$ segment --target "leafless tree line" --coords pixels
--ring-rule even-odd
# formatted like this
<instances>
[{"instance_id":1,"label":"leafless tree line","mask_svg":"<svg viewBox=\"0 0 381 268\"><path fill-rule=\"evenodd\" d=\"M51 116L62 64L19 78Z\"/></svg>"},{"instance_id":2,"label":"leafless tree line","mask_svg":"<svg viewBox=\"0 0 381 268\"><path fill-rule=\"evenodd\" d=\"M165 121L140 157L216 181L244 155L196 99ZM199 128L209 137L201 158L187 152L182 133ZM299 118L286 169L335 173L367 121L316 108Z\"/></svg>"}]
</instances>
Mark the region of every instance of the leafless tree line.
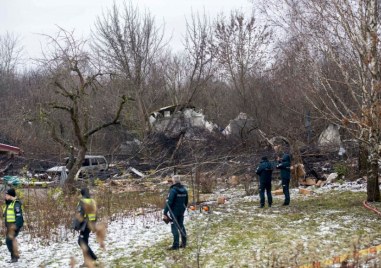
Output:
<instances>
[{"instance_id":1,"label":"leafless tree line","mask_svg":"<svg viewBox=\"0 0 381 268\"><path fill-rule=\"evenodd\" d=\"M286 0L277 2L273 1L266 1L267 11L275 10L280 14L281 10L288 12L285 21L284 16L279 16L273 21L278 25L290 36L289 41L296 43L300 49L300 64L306 71L303 80L304 84L300 89L310 107L319 112L319 116L344 128L351 136L359 141L361 151L367 163L364 168L368 171L368 201L380 201L378 182L378 161L380 157L380 121L379 117L380 93L379 89L380 81L380 70L379 53L380 43L379 36L380 32L379 1L375 0L367 1L358 0L354 1L326 1L322 0L306 1Z\"/></svg>"},{"instance_id":2,"label":"leafless tree line","mask_svg":"<svg viewBox=\"0 0 381 268\"><path fill-rule=\"evenodd\" d=\"M185 35L183 52L174 54L169 49L170 40L165 40L165 25L158 25L151 13L146 10L142 11L128 2L120 6L115 5L96 20L92 38L86 41L75 38L75 34L59 28L57 36L48 36L44 57L37 68L20 74L15 67L19 58L18 39L8 35L2 36L1 45L10 55L0 53L1 82L1 92L6 93L2 99L5 111L1 126L1 140L21 145L45 154L53 149L59 151L49 137L60 134L61 145L67 144L66 148L79 147L81 135L88 134L84 148L102 151L112 150L124 139L126 130L142 137L151 131L148 119L150 112L167 105L190 103L203 109L208 119L223 127L242 111L257 119L258 127L270 135L281 135L307 143L306 117L310 118L313 131L317 134L326 122L333 122L343 127L349 136L358 140L365 155L369 179L368 200L378 201L380 196L377 184L378 160L380 156L380 67L378 51L380 46L379 5L378 0L296 0L266 1L254 0L254 12L233 11L227 15L222 14L215 18L210 18L204 14L194 14L186 20L187 29ZM78 100L78 114L83 115L82 125L74 126L73 115L65 114L70 104ZM73 89L90 89L81 95L73 95ZM3 79L13 77L12 82Z\"/></svg>"}]
</instances>

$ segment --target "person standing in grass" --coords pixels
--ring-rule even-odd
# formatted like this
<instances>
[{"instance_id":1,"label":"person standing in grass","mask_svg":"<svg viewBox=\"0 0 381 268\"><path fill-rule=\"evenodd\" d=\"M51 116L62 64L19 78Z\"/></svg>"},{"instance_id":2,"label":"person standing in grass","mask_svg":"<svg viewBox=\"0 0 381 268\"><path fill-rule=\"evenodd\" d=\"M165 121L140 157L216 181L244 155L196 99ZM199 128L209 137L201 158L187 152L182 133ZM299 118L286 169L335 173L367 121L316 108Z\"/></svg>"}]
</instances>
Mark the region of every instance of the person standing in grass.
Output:
<instances>
[{"instance_id":1,"label":"person standing in grass","mask_svg":"<svg viewBox=\"0 0 381 268\"><path fill-rule=\"evenodd\" d=\"M171 231L173 235L173 243L169 250L177 250L180 248L186 248L187 238L186 230L184 224L184 214L188 204L188 193L185 187L181 184L179 175L175 175L172 179L173 184L170 187L169 193L165 205L163 213L164 215L163 217L164 221L171 223ZM181 235L181 246L179 241Z\"/></svg>"},{"instance_id":2,"label":"person standing in grass","mask_svg":"<svg viewBox=\"0 0 381 268\"><path fill-rule=\"evenodd\" d=\"M291 159L289 154L285 153L284 152L282 159L278 156L278 160L279 162L275 168L280 169L280 172L282 187L285 198L284 201L283 206L288 206L290 203L290 198L289 187L291 176L291 168L290 170L291 164Z\"/></svg>"},{"instance_id":3,"label":"person standing in grass","mask_svg":"<svg viewBox=\"0 0 381 268\"><path fill-rule=\"evenodd\" d=\"M79 267L94 267L95 262L97 259L97 257L90 247L89 244L89 240L90 232L95 232L96 214L96 204L95 200L90 197L89 188L83 188L80 192L82 197L77 206L76 215L74 222L74 229L80 232L78 242L82 250L84 259L84 263Z\"/></svg>"},{"instance_id":4,"label":"person standing in grass","mask_svg":"<svg viewBox=\"0 0 381 268\"><path fill-rule=\"evenodd\" d=\"M259 165L256 170L256 174L259 175L259 188L260 204L260 208L264 208L265 204L265 192L266 190L268 205L270 208L272 205L272 196L271 192L272 184L272 176L273 168L271 164L266 156L263 156L261 160Z\"/></svg>"},{"instance_id":5,"label":"person standing in grass","mask_svg":"<svg viewBox=\"0 0 381 268\"><path fill-rule=\"evenodd\" d=\"M15 188L11 188L6 191L5 197L5 203L3 206L3 216L5 221L6 233L6 244L8 249L11 254L11 260L8 262L13 263L18 262L19 256L18 246L16 238L18 235L22 227L24 222L23 217L22 206L21 201L17 198Z\"/></svg>"}]
</instances>

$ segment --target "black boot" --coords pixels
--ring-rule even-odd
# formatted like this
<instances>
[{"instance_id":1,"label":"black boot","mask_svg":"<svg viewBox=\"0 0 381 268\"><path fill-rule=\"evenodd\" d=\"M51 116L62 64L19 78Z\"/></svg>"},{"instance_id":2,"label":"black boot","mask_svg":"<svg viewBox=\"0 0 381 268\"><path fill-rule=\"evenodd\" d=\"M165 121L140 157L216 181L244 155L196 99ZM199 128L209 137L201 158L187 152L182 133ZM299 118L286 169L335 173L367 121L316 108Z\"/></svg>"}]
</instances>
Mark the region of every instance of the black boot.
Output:
<instances>
[{"instance_id":1,"label":"black boot","mask_svg":"<svg viewBox=\"0 0 381 268\"><path fill-rule=\"evenodd\" d=\"M12 257L11 260L10 260L6 263L14 263L18 262L18 259L20 258L16 257Z\"/></svg>"}]
</instances>

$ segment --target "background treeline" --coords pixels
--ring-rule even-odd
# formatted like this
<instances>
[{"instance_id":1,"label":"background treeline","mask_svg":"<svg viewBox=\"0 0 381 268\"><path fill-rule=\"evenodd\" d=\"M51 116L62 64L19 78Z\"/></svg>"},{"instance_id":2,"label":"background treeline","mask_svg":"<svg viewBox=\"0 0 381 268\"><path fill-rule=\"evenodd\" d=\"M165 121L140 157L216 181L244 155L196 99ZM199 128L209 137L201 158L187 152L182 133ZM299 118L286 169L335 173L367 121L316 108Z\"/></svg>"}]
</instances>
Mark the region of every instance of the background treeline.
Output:
<instances>
[{"instance_id":1,"label":"background treeline","mask_svg":"<svg viewBox=\"0 0 381 268\"><path fill-rule=\"evenodd\" d=\"M312 142L328 122L343 124L347 129L357 131L357 127L352 125L351 116L355 113L361 115L361 95L369 83L358 80L369 81L369 72L358 67L365 64L358 56L358 48L353 45L367 20L362 14L363 1L354 1L350 3L339 1L296 1L255 1L252 12L234 10L229 14L222 14L214 18L196 13L186 20L187 31L184 35L183 50L174 54L170 48L170 40L165 39L165 27L157 22L151 13L140 10L130 3L114 6L96 19L92 35L86 40L77 38L74 32L58 28L56 35L46 36L46 43L42 47L43 56L39 59L33 59L33 67L23 68L22 38L11 33L3 33L0 37L0 77L1 107L0 142L20 146L30 158L48 159L52 155L68 155L63 145L51 138L53 132L63 140L71 140L76 135L72 120L66 111L73 109L72 102L79 99L80 121L89 129L113 120L122 96L126 99L118 122L91 135L87 147L88 151L110 155L116 151L119 145L132 134L142 140L150 133L149 114L164 106L188 103L202 109L207 119L223 128L242 111L254 118L258 127L270 136L281 135L293 141ZM72 95L74 89L85 94ZM349 123L345 125L343 120L347 115ZM340 21L331 16L341 16ZM306 135L311 130L310 140Z\"/></svg>"}]
</instances>

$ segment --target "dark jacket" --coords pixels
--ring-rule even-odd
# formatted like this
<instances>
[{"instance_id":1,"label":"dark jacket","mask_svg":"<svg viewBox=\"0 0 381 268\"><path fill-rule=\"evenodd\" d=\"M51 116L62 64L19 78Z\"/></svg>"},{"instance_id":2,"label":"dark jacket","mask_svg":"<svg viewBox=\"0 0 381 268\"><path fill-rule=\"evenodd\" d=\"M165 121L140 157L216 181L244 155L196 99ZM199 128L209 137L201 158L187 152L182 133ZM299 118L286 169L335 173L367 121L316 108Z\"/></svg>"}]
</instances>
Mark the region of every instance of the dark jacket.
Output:
<instances>
[{"instance_id":1,"label":"dark jacket","mask_svg":"<svg viewBox=\"0 0 381 268\"><path fill-rule=\"evenodd\" d=\"M260 179L260 182L264 182L271 181L272 177L273 168L270 162L266 159L262 159L257 169L256 170L256 174L259 175Z\"/></svg>"},{"instance_id":2,"label":"dark jacket","mask_svg":"<svg viewBox=\"0 0 381 268\"><path fill-rule=\"evenodd\" d=\"M290 177L291 169L290 171L291 162L290 155L286 154L284 154L281 161L276 167L278 169L280 169L280 173L281 179L290 179L291 175Z\"/></svg>"},{"instance_id":3,"label":"dark jacket","mask_svg":"<svg viewBox=\"0 0 381 268\"><path fill-rule=\"evenodd\" d=\"M11 224L15 224L16 226L16 230L20 230L22 227L24 222L22 208L22 204L20 200L16 199L15 202L14 206L15 218L15 222L13 223L7 223L6 215L6 211L8 207L14 201L10 200L6 200L5 205L4 203L5 209L3 207L3 215L5 222L5 226L7 226L7 227Z\"/></svg>"},{"instance_id":4,"label":"dark jacket","mask_svg":"<svg viewBox=\"0 0 381 268\"><path fill-rule=\"evenodd\" d=\"M166 199L166 204L164 208L164 215L168 215L169 211L170 215L179 216L183 215L185 211L188 204L188 193L186 189L182 184L178 183L174 184L170 188L167 200Z\"/></svg>"}]
</instances>

